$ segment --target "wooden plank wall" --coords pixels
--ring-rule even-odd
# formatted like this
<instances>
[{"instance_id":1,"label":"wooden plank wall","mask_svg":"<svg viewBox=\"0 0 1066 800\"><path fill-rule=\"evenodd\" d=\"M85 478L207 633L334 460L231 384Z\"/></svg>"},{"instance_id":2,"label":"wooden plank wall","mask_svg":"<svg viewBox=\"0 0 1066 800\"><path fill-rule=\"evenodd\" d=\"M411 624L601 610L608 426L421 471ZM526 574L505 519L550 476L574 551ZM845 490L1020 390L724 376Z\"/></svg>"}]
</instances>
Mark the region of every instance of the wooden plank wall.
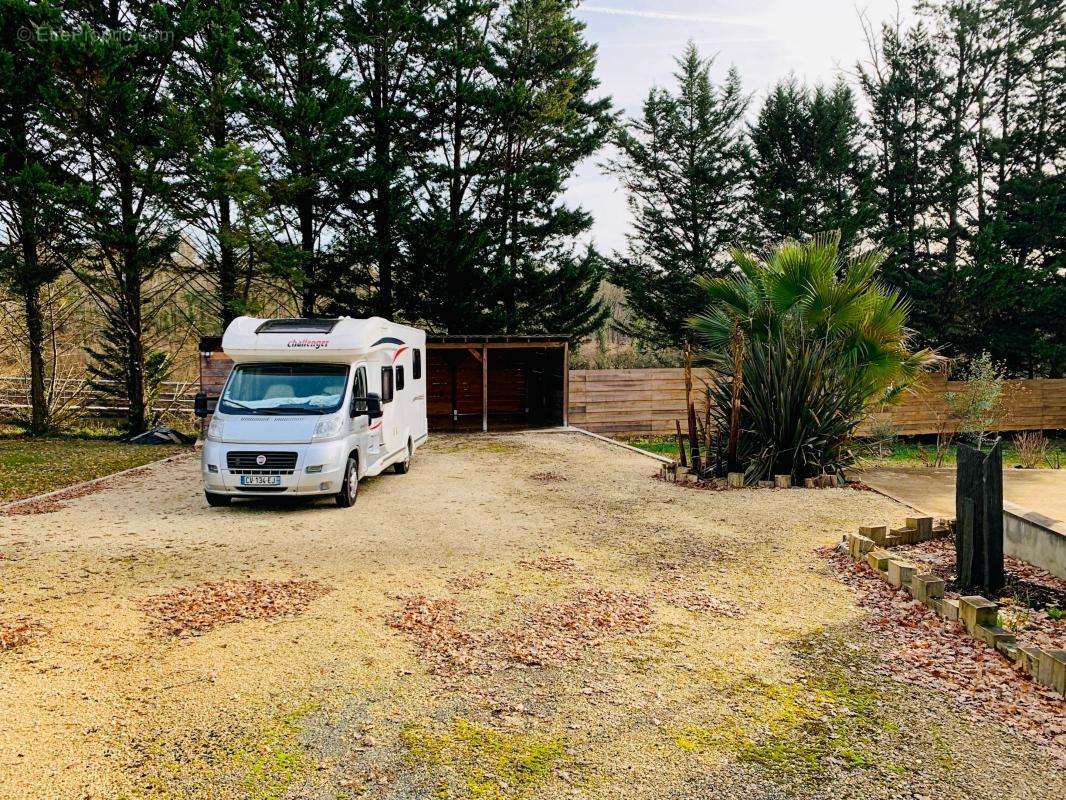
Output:
<instances>
[{"instance_id":1,"label":"wooden plank wall","mask_svg":"<svg viewBox=\"0 0 1066 800\"><path fill-rule=\"evenodd\" d=\"M677 368L658 369L570 370L569 421L571 425L606 435L621 435L628 436L665 434L674 432L674 419L683 419L685 404L684 370ZM699 394L701 383L709 374L704 370L694 370L694 393Z\"/></svg>"},{"instance_id":2,"label":"wooden plank wall","mask_svg":"<svg viewBox=\"0 0 1066 800\"><path fill-rule=\"evenodd\" d=\"M674 432L674 419L681 419L684 425L684 390L683 369L586 370L570 370L570 421L572 425L607 435L633 436L670 434ZM1066 378L1007 381L1008 410L1003 430L1066 430ZM944 373L929 375L925 388L912 395L908 395L897 405L871 416L860 428L859 434L868 433L878 420L889 420L899 433L911 435L937 432L937 413L944 415L947 410L945 395L949 392L963 390L964 383L948 380ZM707 373L696 369L694 387L699 388Z\"/></svg>"}]
</instances>

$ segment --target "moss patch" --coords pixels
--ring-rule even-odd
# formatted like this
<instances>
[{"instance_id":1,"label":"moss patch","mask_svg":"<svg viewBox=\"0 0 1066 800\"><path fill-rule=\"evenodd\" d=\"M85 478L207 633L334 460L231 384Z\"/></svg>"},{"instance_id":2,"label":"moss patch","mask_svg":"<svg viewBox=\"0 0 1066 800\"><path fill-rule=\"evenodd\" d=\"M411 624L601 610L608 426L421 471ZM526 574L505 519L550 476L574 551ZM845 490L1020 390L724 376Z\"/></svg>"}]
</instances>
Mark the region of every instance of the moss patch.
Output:
<instances>
[{"instance_id":1,"label":"moss patch","mask_svg":"<svg viewBox=\"0 0 1066 800\"><path fill-rule=\"evenodd\" d=\"M436 797L441 798L469 797L478 800L498 800L527 797L564 755L564 744L561 739L518 734L506 734L479 726L463 718L456 718L447 730L434 732L421 725L412 724L405 727L400 737L417 765L432 771L438 778Z\"/></svg>"},{"instance_id":2,"label":"moss patch","mask_svg":"<svg viewBox=\"0 0 1066 800\"><path fill-rule=\"evenodd\" d=\"M749 677L723 688L723 694L737 711L725 721L712 727L689 726L676 730L673 735L674 745L687 752L717 752L734 755L737 759L763 767L772 779L785 784L822 776L831 763L847 768L883 768L894 772L894 765L882 763L865 745L873 733L895 731L894 725L879 718L879 695L873 689L853 684L839 668L828 668L795 684L770 683Z\"/></svg>"},{"instance_id":3,"label":"moss patch","mask_svg":"<svg viewBox=\"0 0 1066 800\"><path fill-rule=\"evenodd\" d=\"M253 738L234 751L232 760L244 770L243 784L249 800L276 800L284 795L289 786L306 771L307 765L303 750L296 738L302 730L302 720L317 707L312 704L306 704L276 720Z\"/></svg>"}]
</instances>

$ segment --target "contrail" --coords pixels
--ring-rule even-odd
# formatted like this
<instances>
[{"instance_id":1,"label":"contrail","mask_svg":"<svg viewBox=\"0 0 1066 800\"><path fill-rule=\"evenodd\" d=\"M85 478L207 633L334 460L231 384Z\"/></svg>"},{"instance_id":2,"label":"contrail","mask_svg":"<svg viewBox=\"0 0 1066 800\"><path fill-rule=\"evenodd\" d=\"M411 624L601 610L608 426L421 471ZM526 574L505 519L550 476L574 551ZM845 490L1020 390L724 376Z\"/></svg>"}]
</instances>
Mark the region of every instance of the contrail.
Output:
<instances>
[{"instance_id":1,"label":"contrail","mask_svg":"<svg viewBox=\"0 0 1066 800\"><path fill-rule=\"evenodd\" d=\"M644 10L615 8L602 6L582 4L576 10L604 14L676 21L717 24L725 24L755 26L761 24L753 18L735 17L722 17Z\"/></svg>"}]
</instances>

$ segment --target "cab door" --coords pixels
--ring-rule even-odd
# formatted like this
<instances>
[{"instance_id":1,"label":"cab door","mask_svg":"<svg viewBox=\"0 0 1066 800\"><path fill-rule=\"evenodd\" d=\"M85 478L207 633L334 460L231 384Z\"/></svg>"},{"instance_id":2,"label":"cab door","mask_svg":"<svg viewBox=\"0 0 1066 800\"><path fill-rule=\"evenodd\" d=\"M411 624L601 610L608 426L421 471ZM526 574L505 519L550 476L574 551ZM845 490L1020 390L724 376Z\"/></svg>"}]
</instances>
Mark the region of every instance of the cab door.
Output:
<instances>
[{"instance_id":1,"label":"cab door","mask_svg":"<svg viewBox=\"0 0 1066 800\"><path fill-rule=\"evenodd\" d=\"M351 445L361 453L361 469L377 458L372 456L369 450L369 437L368 428L370 423L367 415L366 400L368 389L366 364L362 364L356 367L353 375L350 405L350 431Z\"/></svg>"}]
</instances>

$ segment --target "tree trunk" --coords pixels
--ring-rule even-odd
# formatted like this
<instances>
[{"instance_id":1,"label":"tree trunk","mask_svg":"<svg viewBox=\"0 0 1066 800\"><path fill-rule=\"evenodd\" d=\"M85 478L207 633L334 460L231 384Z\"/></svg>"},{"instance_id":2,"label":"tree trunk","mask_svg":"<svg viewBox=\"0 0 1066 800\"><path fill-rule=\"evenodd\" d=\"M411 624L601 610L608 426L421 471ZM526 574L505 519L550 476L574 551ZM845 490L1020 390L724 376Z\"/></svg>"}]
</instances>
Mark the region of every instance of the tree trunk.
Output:
<instances>
[{"instance_id":1,"label":"tree trunk","mask_svg":"<svg viewBox=\"0 0 1066 800\"><path fill-rule=\"evenodd\" d=\"M740 426L741 399L743 386L743 361L744 337L739 325L735 322L730 342L733 368L729 439L727 453L727 468L729 472L741 472L738 460L738 450Z\"/></svg>"},{"instance_id":2,"label":"tree trunk","mask_svg":"<svg viewBox=\"0 0 1066 800\"><path fill-rule=\"evenodd\" d=\"M378 309L381 316L391 319L394 312L393 284L394 254L393 246L391 136L385 108L386 100L386 89L389 78L385 43L379 40L375 48L372 102L374 107L374 164L375 172L374 227L379 283Z\"/></svg>"},{"instance_id":3,"label":"tree trunk","mask_svg":"<svg viewBox=\"0 0 1066 800\"><path fill-rule=\"evenodd\" d=\"M301 192L297 200L297 211L300 228L303 278L305 282L302 288L301 301L301 316L306 317L314 317L318 297L316 281L317 277L316 255L314 249L314 218L313 199L307 190Z\"/></svg>"},{"instance_id":4,"label":"tree trunk","mask_svg":"<svg viewBox=\"0 0 1066 800\"><path fill-rule=\"evenodd\" d=\"M31 409L30 430L31 435L41 435L49 429L48 409L45 391L44 333L43 316L40 304L40 288L35 285L24 290L25 311L28 334L28 348L30 367L30 391L29 396Z\"/></svg>"},{"instance_id":5,"label":"tree trunk","mask_svg":"<svg viewBox=\"0 0 1066 800\"><path fill-rule=\"evenodd\" d=\"M136 213L134 209L134 200L132 170L128 164L121 164L118 169L120 210L123 235L122 245L120 311L129 362L126 371L126 388L128 404L128 425L131 433L136 434L146 430L148 419L145 372L145 359L143 339L142 294L144 274L140 260Z\"/></svg>"}]
</instances>

